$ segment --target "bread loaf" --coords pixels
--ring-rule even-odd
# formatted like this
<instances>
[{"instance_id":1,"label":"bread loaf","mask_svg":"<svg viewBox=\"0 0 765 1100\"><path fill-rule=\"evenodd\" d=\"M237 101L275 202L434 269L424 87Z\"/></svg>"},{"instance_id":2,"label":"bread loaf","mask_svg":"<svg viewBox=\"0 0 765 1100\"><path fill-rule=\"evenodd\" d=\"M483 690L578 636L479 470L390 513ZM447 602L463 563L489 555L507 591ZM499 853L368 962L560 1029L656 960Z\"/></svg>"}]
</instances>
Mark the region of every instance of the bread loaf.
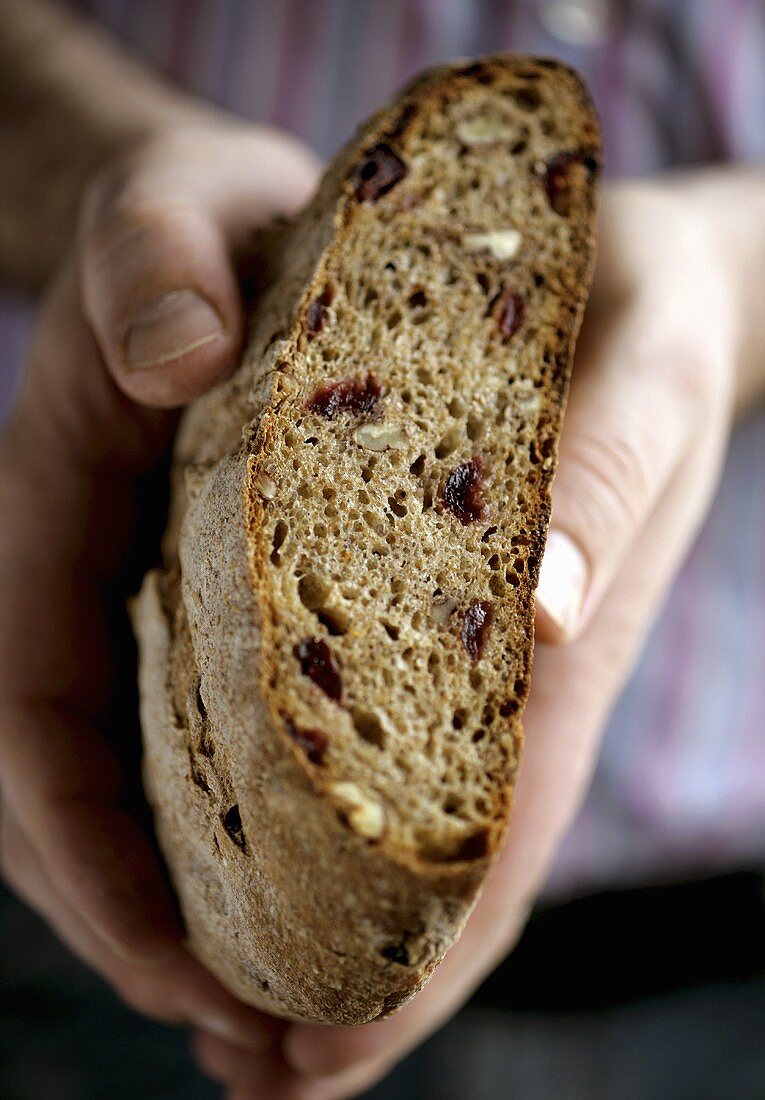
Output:
<instances>
[{"instance_id":1,"label":"bread loaf","mask_svg":"<svg viewBox=\"0 0 765 1100\"><path fill-rule=\"evenodd\" d=\"M236 375L186 411L176 445L174 497L161 570L148 574L133 614L138 638L146 788L194 952L240 998L283 1017L357 1024L390 1014L421 987L460 932L503 842L521 750L521 713L529 690L535 589L549 512L549 493L573 350L591 276L599 137L592 109L577 75L556 61L497 56L429 71L368 123L330 166L313 203L278 239L273 280L254 308L248 347Z\"/></svg>"}]
</instances>

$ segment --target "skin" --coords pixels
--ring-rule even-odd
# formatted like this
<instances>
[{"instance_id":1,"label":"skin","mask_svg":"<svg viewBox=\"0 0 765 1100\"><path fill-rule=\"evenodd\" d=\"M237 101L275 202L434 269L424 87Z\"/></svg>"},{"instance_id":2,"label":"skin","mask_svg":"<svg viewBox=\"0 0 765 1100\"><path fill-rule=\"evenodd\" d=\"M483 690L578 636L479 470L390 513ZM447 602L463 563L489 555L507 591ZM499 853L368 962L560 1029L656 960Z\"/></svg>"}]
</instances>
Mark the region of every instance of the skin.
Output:
<instances>
[{"instance_id":1,"label":"skin","mask_svg":"<svg viewBox=\"0 0 765 1100\"><path fill-rule=\"evenodd\" d=\"M147 829L137 776L138 733L129 689L133 676L123 603L155 551L162 528L161 487L179 407L233 370L244 327L238 276L252 227L304 204L319 172L313 155L288 135L241 123L179 98L44 3L0 0L0 103L14 105L0 120L17 153L0 163L0 269L8 287L44 288L21 396L0 443L0 857L5 879L132 1008L160 1020L193 1028L192 1053L204 1070L226 1084L231 1100L337 1100L365 1089L460 1007L517 939L564 834L585 794L606 720L666 592L709 506L734 416L761 399L765 385L765 328L757 292L765 280L765 174L756 170L712 170L604 189L595 285L577 356L555 487L552 533L540 585L533 689L525 717L527 748L507 845L464 934L424 991L391 1019L354 1029L283 1024L239 1003L186 951L179 917ZM130 324L144 306L180 289L197 291L220 319L219 332L201 342L182 335L156 366L129 366ZM41 104L56 116L56 126L31 128L23 120ZM56 187L45 187L36 165L56 162ZM81 156L67 155L67 132L85 145ZM562 560L578 562L566 586Z\"/></svg>"}]
</instances>

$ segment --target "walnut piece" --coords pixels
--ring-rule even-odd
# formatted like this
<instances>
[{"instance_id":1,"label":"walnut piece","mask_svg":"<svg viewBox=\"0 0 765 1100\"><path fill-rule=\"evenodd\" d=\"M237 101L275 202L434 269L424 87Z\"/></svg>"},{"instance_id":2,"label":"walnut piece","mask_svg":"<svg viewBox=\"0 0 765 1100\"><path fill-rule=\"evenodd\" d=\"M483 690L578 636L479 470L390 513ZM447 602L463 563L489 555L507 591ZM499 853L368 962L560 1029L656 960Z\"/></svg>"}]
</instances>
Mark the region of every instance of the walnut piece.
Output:
<instances>
[{"instance_id":1,"label":"walnut piece","mask_svg":"<svg viewBox=\"0 0 765 1100\"><path fill-rule=\"evenodd\" d=\"M456 128L456 136L464 145L469 146L488 144L511 140L513 133L509 126L498 117L484 116L480 116L461 122Z\"/></svg>"},{"instance_id":2,"label":"walnut piece","mask_svg":"<svg viewBox=\"0 0 765 1100\"><path fill-rule=\"evenodd\" d=\"M431 616L440 626L446 626L457 608L457 601L453 598L439 591L433 597L431 608Z\"/></svg>"},{"instance_id":3,"label":"walnut piece","mask_svg":"<svg viewBox=\"0 0 765 1100\"><path fill-rule=\"evenodd\" d=\"M272 500L276 497L277 491L277 485L269 475L264 471L260 471L256 477L256 485L259 493L265 500Z\"/></svg>"},{"instance_id":4,"label":"walnut piece","mask_svg":"<svg viewBox=\"0 0 765 1100\"><path fill-rule=\"evenodd\" d=\"M329 790L339 804L340 812L352 829L360 835L368 839L379 839L383 834L385 826L385 815L383 807L378 801L361 790L357 784L346 781L333 783Z\"/></svg>"},{"instance_id":5,"label":"walnut piece","mask_svg":"<svg viewBox=\"0 0 765 1100\"><path fill-rule=\"evenodd\" d=\"M372 423L359 426L354 433L354 439L356 443L367 450L376 451L382 451L390 449L399 450L406 448L407 439L403 428L398 425L386 423Z\"/></svg>"},{"instance_id":6,"label":"walnut piece","mask_svg":"<svg viewBox=\"0 0 765 1100\"><path fill-rule=\"evenodd\" d=\"M471 252L487 251L501 262L514 258L518 251L522 240L521 234L516 229L505 229L479 233L466 233L463 238L463 243L466 249Z\"/></svg>"}]
</instances>

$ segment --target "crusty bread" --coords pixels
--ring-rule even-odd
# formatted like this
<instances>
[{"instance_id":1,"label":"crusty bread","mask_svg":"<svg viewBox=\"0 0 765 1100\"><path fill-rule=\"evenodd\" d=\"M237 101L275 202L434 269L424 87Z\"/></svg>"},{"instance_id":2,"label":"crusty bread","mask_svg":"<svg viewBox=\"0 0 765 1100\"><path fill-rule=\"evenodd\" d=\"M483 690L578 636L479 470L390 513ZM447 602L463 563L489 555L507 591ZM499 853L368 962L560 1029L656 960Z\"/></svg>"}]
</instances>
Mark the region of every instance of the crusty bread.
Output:
<instances>
[{"instance_id":1,"label":"crusty bread","mask_svg":"<svg viewBox=\"0 0 765 1100\"><path fill-rule=\"evenodd\" d=\"M577 75L554 61L495 56L428 72L369 122L330 166L314 202L277 242L274 279L255 307L249 346L236 376L187 410L177 441L174 500L161 571L148 574L134 613L140 648L146 787L194 951L240 998L283 1016L355 1024L389 1014L421 987L457 936L487 875L505 832L521 745L520 715L529 689L534 593L549 513L549 491L573 348L591 276L599 138L591 106Z\"/></svg>"}]
</instances>

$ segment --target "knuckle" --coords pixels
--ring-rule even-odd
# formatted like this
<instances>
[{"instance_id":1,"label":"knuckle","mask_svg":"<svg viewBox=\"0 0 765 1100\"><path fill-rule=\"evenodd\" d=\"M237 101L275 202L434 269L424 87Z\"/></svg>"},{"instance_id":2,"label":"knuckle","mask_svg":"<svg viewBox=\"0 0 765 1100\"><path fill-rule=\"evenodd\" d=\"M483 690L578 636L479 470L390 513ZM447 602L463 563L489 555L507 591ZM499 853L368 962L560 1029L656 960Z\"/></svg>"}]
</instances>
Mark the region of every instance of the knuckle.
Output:
<instances>
[{"instance_id":1,"label":"knuckle","mask_svg":"<svg viewBox=\"0 0 765 1100\"><path fill-rule=\"evenodd\" d=\"M152 161L145 151L127 154L104 169L88 187L83 200L79 229L80 244L87 265L97 272L104 267L122 262L127 255L153 254L158 238L169 235L192 242L198 217L193 203L183 187L183 175L174 173L171 181Z\"/></svg>"},{"instance_id":2,"label":"knuckle","mask_svg":"<svg viewBox=\"0 0 765 1100\"><path fill-rule=\"evenodd\" d=\"M159 242L171 235L176 244L182 240L192 240L194 216L191 211L178 200L159 199L151 193L137 187L126 193L93 225L85 243L86 259L96 277L107 268L124 266L128 257L134 262L139 259L146 263L157 262Z\"/></svg>"}]
</instances>

